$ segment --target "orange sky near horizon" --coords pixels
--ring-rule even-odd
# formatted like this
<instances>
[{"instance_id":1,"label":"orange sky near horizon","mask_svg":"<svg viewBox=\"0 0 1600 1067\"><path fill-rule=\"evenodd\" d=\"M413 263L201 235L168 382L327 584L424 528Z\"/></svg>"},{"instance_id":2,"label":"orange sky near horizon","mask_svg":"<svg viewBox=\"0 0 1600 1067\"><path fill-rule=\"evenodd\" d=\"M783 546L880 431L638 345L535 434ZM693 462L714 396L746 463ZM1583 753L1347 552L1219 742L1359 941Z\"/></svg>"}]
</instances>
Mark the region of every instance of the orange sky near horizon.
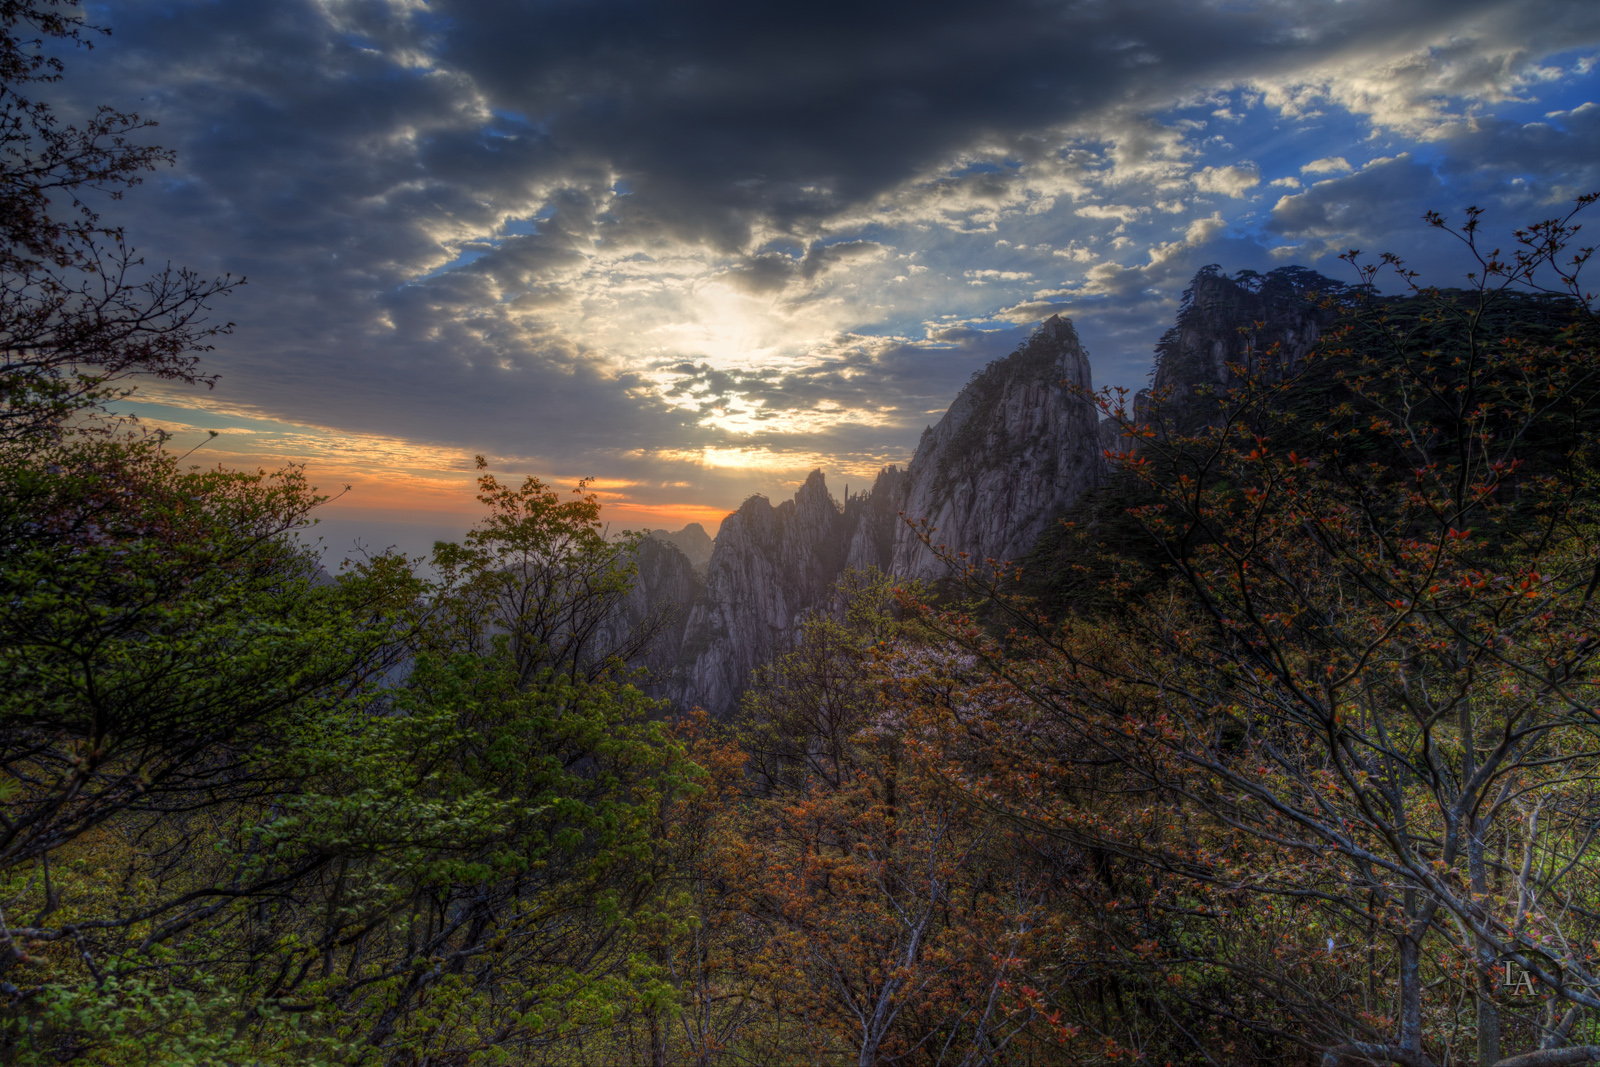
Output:
<instances>
[{"instance_id":1,"label":"orange sky near horizon","mask_svg":"<svg viewBox=\"0 0 1600 1067\"><path fill-rule=\"evenodd\" d=\"M467 450L415 444L398 437L354 434L272 420L255 413L199 406L177 396L123 402L117 411L135 416L143 428L171 433L169 448L197 464L271 470L302 463L312 484L330 499L317 514L347 524L370 520L375 527L403 523L468 528L483 512L476 498L476 456ZM615 529L676 529L699 522L712 537L731 508L687 500L645 502L637 499L639 489L653 489L658 497L661 488L618 479L592 479L587 488L601 500L603 518ZM574 489L584 475L538 470L504 457L491 457L490 472L503 480L518 481L529 474L565 491Z\"/></svg>"}]
</instances>

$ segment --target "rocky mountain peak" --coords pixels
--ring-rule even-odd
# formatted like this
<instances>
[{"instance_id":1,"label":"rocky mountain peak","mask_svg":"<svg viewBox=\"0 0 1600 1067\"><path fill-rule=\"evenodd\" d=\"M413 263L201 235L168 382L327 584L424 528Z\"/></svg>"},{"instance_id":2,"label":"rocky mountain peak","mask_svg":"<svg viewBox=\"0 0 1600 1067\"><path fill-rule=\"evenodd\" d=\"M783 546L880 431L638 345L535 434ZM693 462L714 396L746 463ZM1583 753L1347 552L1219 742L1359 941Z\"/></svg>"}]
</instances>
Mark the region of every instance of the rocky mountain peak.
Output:
<instances>
[{"instance_id":1,"label":"rocky mountain peak","mask_svg":"<svg viewBox=\"0 0 1600 1067\"><path fill-rule=\"evenodd\" d=\"M1093 400L1090 360L1070 319L1056 315L1040 325L1017 350L976 372L938 423L925 431L907 468L885 467L869 492L852 495L841 505L829 492L821 470L812 472L791 499L776 505L754 496L725 519L714 544L704 592L691 611L680 648L678 701L725 714L733 709L755 666L788 649L806 613L828 609L831 588L846 567L873 567L907 578L938 580L948 569L908 523L925 520L933 542L976 561L1022 559L1053 520L1107 477L1105 453L1132 447L1112 426L1101 426ZM1207 394L1230 383L1228 364L1252 350L1293 365L1309 350L1334 313L1307 299L1313 291L1340 297L1348 288L1304 268L1288 267L1262 274L1204 269L1194 278L1175 323L1158 344L1153 389L1187 419L1206 418ZM1152 391L1139 400L1148 415Z\"/></svg>"},{"instance_id":2,"label":"rocky mountain peak","mask_svg":"<svg viewBox=\"0 0 1600 1067\"><path fill-rule=\"evenodd\" d=\"M827 523L837 518L842 509L832 496L827 487L825 477L820 468L810 473L791 501L779 505L780 509L792 506L797 518L804 515L806 521Z\"/></svg>"},{"instance_id":3,"label":"rocky mountain peak","mask_svg":"<svg viewBox=\"0 0 1600 1067\"><path fill-rule=\"evenodd\" d=\"M824 601L843 568L851 540L843 510L831 495L821 470L813 471L792 499L774 506L763 496L752 496L724 520L716 538L704 592L689 615L680 658L683 703L724 711L732 708L755 666L786 648L805 613Z\"/></svg>"},{"instance_id":4,"label":"rocky mountain peak","mask_svg":"<svg viewBox=\"0 0 1600 1067\"><path fill-rule=\"evenodd\" d=\"M1079 345L1075 329L1070 319L1065 319L1059 314L1055 314L1041 324L1037 329L1035 336L1066 344Z\"/></svg>"},{"instance_id":5,"label":"rocky mountain peak","mask_svg":"<svg viewBox=\"0 0 1600 1067\"><path fill-rule=\"evenodd\" d=\"M661 529L647 531L648 535L655 539L672 545L682 552L694 567L703 568L708 564L713 548L712 538L706 533L702 525L698 523L689 523L683 529L676 531Z\"/></svg>"},{"instance_id":6,"label":"rocky mountain peak","mask_svg":"<svg viewBox=\"0 0 1600 1067\"><path fill-rule=\"evenodd\" d=\"M926 520L934 530L932 543L967 552L974 560L1020 558L1057 513L1102 480L1105 470L1098 434L1098 414L1088 394L1093 384L1088 356L1070 320L1054 315L1011 355L987 365L967 384L940 422L923 435L909 468L901 513L910 521ZM946 565L905 525L897 532L890 570L897 575L934 580L945 575Z\"/></svg>"},{"instance_id":7,"label":"rocky mountain peak","mask_svg":"<svg viewBox=\"0 0 1600 1067\"><path fill-rule=\"evenodd\" d=\"M1021 558L1052 519L1104 476L1095 409L1085 394L1092 385L1088 357L1070 320L1057 316L1042 324L1018 350L977 372L940 421L925 433L908 468L883 468L869 492L853 495L842 505L832 497L821 470L812 471L791 499L775 505L755 495L722 522L711 558L705 591L690 614L682 644L680 700L719 712L731 711L755 666L789 648L805 614L825 607L834 584L847 567L875 567L894 574L929 580L945 576L946 566L918 538L906 521L927 518L936 529L936 542L981 558Z\"/></svg>"},{"instance_id":8,"label":"rocky mountain peak","mask_svg":"<svg viewBox=\"0 0 1600 1067\"><path fill-rule=\"evenodd\" d=\"M856 494L845 502L845 528L851 531L845 562L847 568L865 569L871 567L887 572L891 567L895 549L895 540L904 523L899 514L905 499L908 472L893 465L881 469L868 492Z\"/></svg>"},{"instance_id":9,"label":"rocky mountain peak","mask_svg":"<svg viewBox=\"0 0 1600 1067\"><path fill-rule=\"evenodd\" d=\"M1138 395L1136 413L1141 422L1154 419L1158 400L1164 415L1187 433L1215 416L1215 403L1208 398L1225 391L1235 378L1228 366L1250 359L1266 360L1286 369L1295 366L1310 350L1337 312L1312 297L1318 295L1340 300L1353 291L1351 287L1303 267L1288 266L1263 274L1245 270L1229 276L1214 265L1199 270L1185 294L1174 324L1156 345L1156 367L1151 387Z\"/></svg>"}]
</instances>

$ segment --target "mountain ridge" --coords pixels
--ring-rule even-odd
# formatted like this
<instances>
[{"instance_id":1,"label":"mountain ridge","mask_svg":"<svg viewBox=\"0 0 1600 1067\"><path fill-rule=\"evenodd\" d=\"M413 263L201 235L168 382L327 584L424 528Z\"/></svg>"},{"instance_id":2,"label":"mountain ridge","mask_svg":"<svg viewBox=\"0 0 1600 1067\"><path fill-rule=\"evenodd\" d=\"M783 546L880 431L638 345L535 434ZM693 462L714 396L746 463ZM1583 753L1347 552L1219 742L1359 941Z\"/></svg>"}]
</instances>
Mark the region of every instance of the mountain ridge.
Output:
<instances>
[{"instance_id":1,"label":"mountain ridge","mask_svg":"<svg viewBox=\"0 0 1600 1067\"><path fill-rule=\"evenodd\" d=\"M676 645L651 663L676 662L670 679L657 688L681 707L702 707L721 716L733 711L755 667L788 649L807 614L827 607L834 584L847 569L873 567L897 577L936 582L949 573L939 550L978 562L1024 559L1066 510L1107 481L1111 455L1130 449L1114 420L1101 420L1094 402L1091 361L1071 320L1057 314L1044 322L1012 353L977 370L937 423L926 428L908 464L883 467L868 491L834 499L821 470L813 470L791 499L776 503L755 494L722 521L705 564L691 567L699 581L668 641ZM1213 265L1195 274L1173 323L1156 344L1151 385L1136 396L1137 419L1170 418L1192 427L1210 417L1210 395L1225 390L1233 378L1229 365L1254 354L1292 365L1308 352L1336 312L1309 299L1316 292L1342 298L1350 288L1300 266L1228 275ZM651 532L662 551L680 556L683 563L657 562L658 584L681 598L689 587L682 574L691 563L672 537Z\"/></svg>"},{"instance_id":2,"label":"mountain ridge","mask_svg":"<svg viewBox=\"0 0 1600 1067\"><path fill-rule=\"evenodd\" d=\"M788 648L806 615L826 605L835 582L849 568L874 567L900 577L933 580L945 575L945 565L907 520L926 518L935 544L982 559L1023 555L1056 514L1104 477L1088 357L1070 321L1056 315L1039 327L1016 351L978 371L937 423L926 430L909 465L883 467L869 491L835 500L820 469L812 472L791 500L774 505L765 496L752 496L724 520L713 543L704 590L690 610L679 655L678 703L725 714L733 709L754 667Z\"/></svg>"}]
</instances>

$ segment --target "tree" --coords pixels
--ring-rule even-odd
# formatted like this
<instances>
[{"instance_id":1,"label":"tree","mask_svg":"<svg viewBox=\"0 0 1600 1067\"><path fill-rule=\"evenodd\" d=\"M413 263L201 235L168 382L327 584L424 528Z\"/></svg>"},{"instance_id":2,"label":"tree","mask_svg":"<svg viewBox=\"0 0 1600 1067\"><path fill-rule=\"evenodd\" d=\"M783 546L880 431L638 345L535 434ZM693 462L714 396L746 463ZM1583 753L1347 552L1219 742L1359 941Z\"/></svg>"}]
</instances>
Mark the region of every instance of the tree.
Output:
<instances>
[{"instance_id":1,"label":"tree","mask_svg":"<svg viewBox=\"0 0 1600 1067\"><path fill-rule=\"evenodd\" d=\"M731 816L743 801L746 756L736 744L713 729L708 713L699 710L673 724L673 735L681 740L696 771L693 785L666 799L661 826L663 852L658 901L652 913L637 916L642 958L635 967L643 980L618 1014L612 1059L648 1063L655 1067L682 1062L704 1067L723 1061L731 1050L772 1049L766 984L759 970L748 965L750 955L759 950L759 940L751 936L750 924L727 891L720 863Z\"/></svg>"},{"instance_id":2,"label":"tree","mask_svg":"<svg viewBox=\"0 0 1600 1067\"><path fill-rule=\"evenodd\" d=\"M60 1015L91 1026L174 1009L187 1018L196 987L149 981L172 966L163 945L213 918L225 925L239 903L282 890L286 872L262 864L258 844L244 843L218 881L207 881L227 839L218 822L254 825L303 785L307 771L282 757L301 738L368 712L403 649L397 637L419 585L399 558L385 556L338 580L322 575L314 557L289 537L319 500L296 468L276 476L189 468L162 448L162 438L63 433L44 443L0 452L0 883L9 890L0 924L0 967L11 995L5 1010L19 1021ZM123 990L108 1016L106 988ZM73 1048L83 1032L62 1037Z\"/></svg>"},{"instance_id":3,"label":"tree","mask_svg":"<svg viewBox=\"0 0 1600 1067\"><path fill-rule=\"evenodd\" d=\"M133 374L211 385L216 378L200 373L196 360L229 325L207 322L208 302L231 291L242 279L205 279L193 271L169 265L140 278L143 261L126 242L123 229L103 223L95 203L118 200L148 172L173 158L165 149L139 145L133 138L155 124L104 105L82 125L63 124L46 102L30 94L60 79L64 66L52 47L89 47L99 30L83 22L75 0L3 0L0 4L0 360L0 436L13 443L36 438L88 404L115 396L115 383Z\"/></svg>"},{"instance_id":4,"label":"tree","mask_svg":"<svg viewBox=\"0 0 1600 1067\"><path fill-rule=\"evenodd\" d=\"M85 1057L106 1062L455 1062L490 1047L530 1055L602 1030L642 983L633 923L667 914L654 904L667 811L696 775L648 700L613 668L648 642L651 624L614 639L616 608L632 588L631 541L607 542L592 495L565 504L532 479L518 491L482 480L489 518L463 545L439 546L444 583L424 583L402 556L382 555L330 576L292 536L322 501L297 467L273 475L186 467L164 440L93 417L123 379L146 375L209 384L196 359L222 327L206 324L206 303L234 285L169 268L139 282L135 255L96 211L170 156L131 139L150 124L107 108L79 127L64 125L30 92L61 74L50 47L90 42L72 2L0 0L0 557L0 1059L33 1063Z\"/></svg>"},{"instance_id":5,"label":"tree","mask_svg":"<svg viewBox=\"0 0 1600 1067\"><path fill-rule=\"evenodd\" d=\"M1233 368L1234 384L1196 431L1164 433L1113 410L1141 443L1119 459L1156 499L1133 513L1165 558L1166 572L1117 618L1044 620L989 575L969 574L1013 625L996 636L951 613L929 615L950 636L980 654L1001 686L1018 697L1001 729L943 719L973 740L963 786L1033 829L1139 877L1143 936L1122 941L1130 956L1228 980L1194 983L1162 994L1199 1018L1224 1019L1327 1049L1328 1062L1430 1063L1453 1049L1451 999L1474 1005L1471 1032L1480 1062L1496 1062L1509 1039L1544 1048L1532 1062L1577 1062L1597 1050L1562 1048L1597 1000L1594 835L1596 580L1600 565L1594 470L1600 364L1593 309L1577 282L1589 249L1575 249L1572 215L1522 230L1510 256L1482 250L1475 211L1459 233L1476 265L1464 292L1424 289L1394 256L1383 258L1413 290L1408 300L1366 303L1306 366L1285 367L1266 351ZM1525 970L1560 1010L1507 1015L1503 964ZM1252 949L1232 920L1236 910L1295 918L1291 940ZM1569 325L1544 337L1501 330L1526 310L1567 314ZM1271 1008L1239 1009L1240 986ZM1528 287L1566 294L1553 305Z\"/></svg>"},{"instance_id":6,"label":"tree","mask_svg":"<svg viewBox=\"0 0 1600 1067\"><path fill-rule=\"evenodd\" d=\"M36 860L115 815L181 810L275 788L247 773L253 751L306 702L352 699L397 660L394 625L416 585L400 581L393 559L380 560L360 575L332 582L320 579L315 559L287 538L319 501L297 468L275 475L181 469L158 438L61 441L20 461L0 462L0 599L0 765L6 773L6 811L0 823L0 871Z\"/></svg>"},{"instance_id":7,"label":"tree","mask_svg":"<svg viewBox=\"0 0 1600 1067\"><path fill-rule=\"evenodd\" d=\"M751 1027L747 1045L757 1057L797 1062L807 1057L872 1064L895 1062L1001 1063L1038 1014L1018 979L1017 961L1037 945L1049 892L1046 878L1012 860L1010 836L958 794L903 757L906 729L881 690L931 685L929 671L883 679L875 664L896 645L918 646L917 627L897 617L890 580L871 572L847 574L838 587L837 615L820 613L805 622L796 648L759 672L743 703L736 732L746 746L752 796L729 810L710 863L723 893L721 903L759 932L730 968L737 984L769 1002L769 1029ZM906 665L915 654L904 651L895 661Z\"/></svg>"},{"instance_id":8,"label":"tree","mask_svg":"<svg viewBox=\"0 0 1600 1067\"><path fill-rule=\"evenodd\" d=\"M97 1049L108 1056L194 1035L170 1030L173 1018L230 1037L226 1048L402 1063L489 1047L532 1053L608 1027L614 1005L636 995L634 923L657 907L665 811L695 774L643 695L623 680L519 661L509 633L470 647L445 647L429 620L461 617L451 588L428 590L400 557L379 556L332 580L284 535L317 500L300 478L180 470L155 442L91 438L58 446L47 469L18 468L15 514L0 631L6 678L0 697L7 916L26 905L34 914L0 929L11 998L1 1048L50 1054Z\"/></svg>"},{"instance_id":9,"label":"tree","mask_svg":"<svg viewBox=\"0 0 1600 1067\"><path fill-rule=\"evenodd\" d=\"M438 640L446 646L484 652L498 634L505 636L519 676L526 685L547 668L591 680L641 655L669 623L667 611L659 611L630 627L622 612L638 574L635 555L640 535L629 533L614 541L606 538L598 499L581 483L567 502L533 476L518 487L503 486L491 473L479 477L479 499L490 513L460 544L439 542L433 556L444 586L438 620ZM486 470L487 460L478 456L478 470Z\"/></svg>"}]
</instances>

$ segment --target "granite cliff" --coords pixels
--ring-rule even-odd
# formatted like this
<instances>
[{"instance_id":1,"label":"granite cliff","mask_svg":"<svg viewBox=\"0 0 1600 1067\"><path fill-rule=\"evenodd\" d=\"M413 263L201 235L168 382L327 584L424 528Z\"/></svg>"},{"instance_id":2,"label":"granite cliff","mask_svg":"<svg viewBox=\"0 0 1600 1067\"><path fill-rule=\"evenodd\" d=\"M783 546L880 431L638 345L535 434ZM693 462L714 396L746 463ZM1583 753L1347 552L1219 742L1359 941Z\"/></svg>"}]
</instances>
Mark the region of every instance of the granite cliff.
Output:
<instances>
[{"instance_id":1,"label":"granite cliff","mask_svg":"<svg viewBox=\"0 0 1600 1067\"><path fill-rule=\"evenodd\" d=\"M671 531L660 529L647 531L648 535L655 539L672 545L684 554L695 568L704 568L709 562L713 547L713 540L699 523L690 523L681 530Z\"/></svg>"},{"instance_id":2,"label":"granite cliff","mask_svg":"<svg viewBox=\"0 0 1600 1067\"><path fill-rule=\"evenodd\" d=\"M712 552L705 590L689 614L680 652L680 702L722 713L732 708L753 667L786 648L804 614L823 601L831 584L843 570L850 543L845 513L828 491L821 471L814 471L792 499L774 506L763 496L753 496L723 521Z\"/></svg>"},{"instance_id":3,"label":"granite cliff","mask_svg":"<svg viewBox=\"0 0 1600 1067\"><path fill-rule=\"evenodd\" d=\"M1092 385L1088 358L1070 321L1057 316L1044 323L1021 349L985 368L963 389L939 423L924 432L907 474L903 500L896 510L912 521L927 520L934 544L968 554L974 561L1020 559L1059 512L1104 478L1105 466L1098 434L1098 412L1087 395ZM946 566L909 524L901 523L896 531L893 557L887 569L894 574L928 581L945 576Z\"/></svg>"},{"instance_id":4,"label":"granite cliff","mask_svg":"<svg viewBox=\"0 0 1600 1067\"><path fill-rule=\"evenodd\" d=\"M630 661L632 666L647 670L643 686L652 696L674 696L683 636L691 607L700 598L704 585L691 560L675 544L652 535L640 539L632 561L636 568L636 579L629 593L600 624L592 640L595 648L624 648L636 642L640 636L654 630L654 636L643 655Z\"/></svg>"}]
</instances>

